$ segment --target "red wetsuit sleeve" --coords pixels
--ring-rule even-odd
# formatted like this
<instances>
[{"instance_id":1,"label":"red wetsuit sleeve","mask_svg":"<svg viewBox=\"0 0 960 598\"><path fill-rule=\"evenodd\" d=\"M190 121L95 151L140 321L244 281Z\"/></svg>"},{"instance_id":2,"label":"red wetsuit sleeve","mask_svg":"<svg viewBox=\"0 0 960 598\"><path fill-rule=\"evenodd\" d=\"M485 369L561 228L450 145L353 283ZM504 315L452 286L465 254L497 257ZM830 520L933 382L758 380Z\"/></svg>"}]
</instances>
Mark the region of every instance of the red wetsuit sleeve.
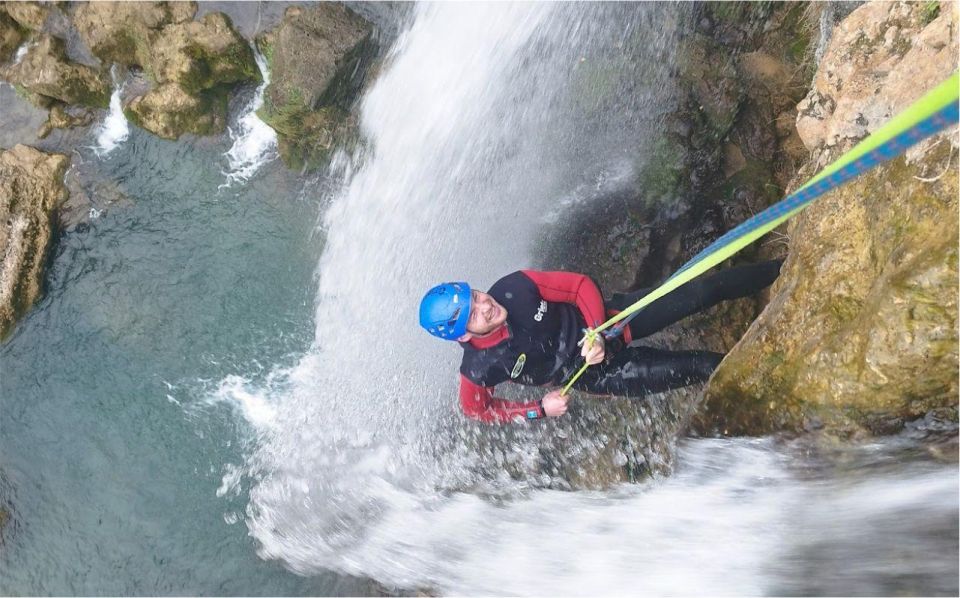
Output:
<instances>
[{"instance_id":1,"label":"red wetsuit sleeve","mask_svg":"<svg viewBox=\"0 0 960 598\"><path fill-rule=\"evenodd\" d=\"M519 419L536 419L545 417L540 402L520 403L498 399L492 396L493 388L477 385L461 374L460 379L460 398L462 409L467 416L488 423L500 423Z\"/></svg>"},{"instance_id":2,"label":"red wetsuit sleeve","mask_svg":"<svg viewBox=\"0 0 960 598\"><path fill-rule=\"evenodd\" d=\"M552 302L562 302L576 304L589 327L594 328L600 325L605 319L605 310L602 295L596 283L586 275L561 271L545 272L529 270L521 271L535 283L542 297L546 300Z\"/></svg>"}]
</instances>

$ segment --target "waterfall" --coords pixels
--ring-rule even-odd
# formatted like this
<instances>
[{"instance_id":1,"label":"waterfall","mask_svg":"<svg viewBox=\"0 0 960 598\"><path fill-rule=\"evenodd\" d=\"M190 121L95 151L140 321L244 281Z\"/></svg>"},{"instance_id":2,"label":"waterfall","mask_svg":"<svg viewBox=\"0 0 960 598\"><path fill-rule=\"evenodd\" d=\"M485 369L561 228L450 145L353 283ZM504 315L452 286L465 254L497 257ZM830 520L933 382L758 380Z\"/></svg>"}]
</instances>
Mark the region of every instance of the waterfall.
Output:
<instances>
[{"instance_id":1,"label":"waterfall","mask_svg":"<svg viewBox=\"0 0 960 598\"><path fill-rule=\"evenodd\" d=\"M227 179L223 187L249 180L259 169L264 164L276 158L276 149L277 139L276 132L259 118L256 112L263 104L264 92L270 81L266 60L254 45L253 49L256 61L262 77L262 82L257 88L252 99L245 107L234 126L228 127L229 135L233 143L225 155L227 162L227 169L224 173Z\"/></svg>"},{"instance_id":2,"label":"waterfall","mask_svg":"<svg viewBox=\"0 0 960 598\"><path fill-rule=\"evenodd\" d=\"M316 331L313 348L289 369L277 368L265 383L231 377L222 383L216 398L235 402L257 436L242 468L250 486L246 523L263 556L305 575L333 569L405 588L426 587L457 593L585 593L587 580L603 579L606 592L666 592L668 579L686 579L679 591L703 591L726 579L728 591L755 594L763 589L762 563L775 553L776 543L759 531L780 524L779 489L746 501L729 500L762 478L790 483L775 454L766 447L694 445L691 459L722 453L729 458L716 481L716 501L691 480L679 477L653 496L646 486L627 486L607 492L562 492L563 475L543 464L540 453L571 435L571 468L594 440L579 436L572 420L493 428L462 421L457 403L458 346L431 338L417 326L417 305L425 289L442 280L467 280L482 289L513 270L538 265L537 235L563 214L563 203L573 196L587 202L590 182L631 176L633 157L655 140L660 116L670 105L672 56L688 12L682 5L634 4L419 4L411 26L398 37L377 80L360 102L361 143L357 155L338 154L328 174L343 183L328 195L318 233L325 241L317 268ZM232 468L221 492L243 487ZM655 564L638 576L629 572L646 559ZM693 478L714 472L712 464L690 470ZM701 532L709 528L712 544L698 543ZM655 567L671 571L671 577L657 577ZM631 513L648 515L624 522Z\"/></svg>"},{"instance_id":3,"label":"waterfall","mask_svg":"<svg viewBox=\"0 0 960 598\"><path fill-rule=\"evenodd\" d=\"M19 64L23 59L31 48L36 44L32 42L25 42L18 48L15 54L14 59L12 64L15 65Z\"/></svg>"},{"instance_id":4,"label":"waterfall","mask_svg":"<svg viewBox=\"0 0 960 598\"><path fill-rule=\"evenodd\" d=\"M106 156L122 143L129 136L129 124L122 108L121 101L121 94L124 87L118 81L117 68L115 64L111 69L111 76L114 84L114 88L110 98L109 111L106 117L96 130L96 144L93 150L101 157Z\"/></svg>"}]
</instances>

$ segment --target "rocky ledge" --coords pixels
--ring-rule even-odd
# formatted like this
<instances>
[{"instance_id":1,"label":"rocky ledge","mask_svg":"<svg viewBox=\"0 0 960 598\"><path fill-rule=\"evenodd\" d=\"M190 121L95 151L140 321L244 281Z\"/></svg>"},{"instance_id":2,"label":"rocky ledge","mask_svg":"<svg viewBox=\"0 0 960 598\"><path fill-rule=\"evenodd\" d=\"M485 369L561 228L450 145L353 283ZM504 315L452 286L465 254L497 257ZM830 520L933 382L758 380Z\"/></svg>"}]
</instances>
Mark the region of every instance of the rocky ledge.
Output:
<instances>
[{"instance_id":1,"label":"rocky ledge","mask_svg":"<svg viewBox=\"0 0 960 598\"><path fill-rule=\"evenodd\" d=\"M920 144L903 156L822 197L789 225L789 255L768 305L718 369L708 387L701 428L732 434L760 434L781 430L824 429L846 435L896 432L908 421L933 413L957 421L958 204L957 128ZM873 3L859 7L836 28L807 97L799 103L798 132L812 156L792 182L794 188L946 78L957 68L956 3Z\"/></svg>"},{"instance_id":2,"label":"rocky ledge","mask_svg":"<svg viewBox=\"0 0 960 598\"><path fill-rule=\"evenodd\" d=\"M43 267L54 235L57 209L67 197L67 191L63 183L63 176L69 164L68 156L58 154L48 154L24 145L19 145L0 154L0 253L3 257L0 267L0 339L9 334L15 319L20 317L41 295Z\"/></svg>"},{"instance_id":3,"label":"rocky ledge","mask_svg":"<svg viewBox=\"0 0 960 598\"><path fill-rule=\"evenodd\" d=\"M367 67L376 53L372 27L368 22L342 5L331 3L321 3L307 7L291 7L286 10L282 23L274 30L259 37L256 43L267 58L272 79L265 93L264 104L257 114L277 132L280 155L288 166L301 170L314 168L325 161L335 143L341 142L354 131L354 121L350 117L350 109L363 83Z\"/></svg>"},{"instance_id":4,"label":"rocky ledge","mask_svg":"<svg viewBox=\"0 0 960 598\"><path fill-rule=\"evenodd\" d=\"M90 2L77 9L74 22L81 37L101 61L143 70L153 85L147 92L130 100L125 107L125 112L131 121L161 137L175 139L186 132L201 135L223 132L225 127L228 93L233 85L245 82L259 82L261 78L249 44L235 31L229 18L222 13L209 13L198 21L193 20L198 6L193 2L130 3L126 2Z\"/></svg>"}]
</instances>

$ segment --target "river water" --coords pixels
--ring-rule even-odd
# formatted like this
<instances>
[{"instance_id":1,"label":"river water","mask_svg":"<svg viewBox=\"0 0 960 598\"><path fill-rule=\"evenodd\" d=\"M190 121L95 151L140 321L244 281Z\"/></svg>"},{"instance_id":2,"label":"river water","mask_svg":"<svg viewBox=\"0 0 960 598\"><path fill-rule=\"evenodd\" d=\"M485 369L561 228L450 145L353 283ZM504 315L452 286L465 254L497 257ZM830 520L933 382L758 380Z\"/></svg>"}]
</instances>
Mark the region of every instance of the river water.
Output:
<instances>
[{"instance_id":1,"label":"river water","mask_svg":"<svg viewBox=\"0 0 960 598\"><path fill-rule=\"evenodd\" d=\"M413 314L422 291L437 280L463 278L484 286L518 267L549 267L536 258L542 236L575 202L594 201L631 180L672 98L670 63L690 15L683 5L433 4L415 7L408 26L391 42L384 69L359 105L363 146L335 157L328 171L307 178L283 169L249 112L263 90L250 89L232 102L232 135L167 143L132 127L106 153L96 140L118 123L50 136L48 146L72 147L72 179L91 199L63 233L51 260L45 296L0 348L0 498L13 515L0 544L0 594L139 594L350 595L421 590L467 594L957 594L958 482L954 443L945 456L920 444L923 426L891 439L834 445L809 439L674 439L678 426L671 400L654 401L636 426L650 442L621 458L645 455L647 476L601 489L574 481L569 472L584 468L606 426L624 424L614 402L575 409L567 420L493 429L462 420L455 403L457 351L419 331ZM4 87L3 143L25 134L32 113ZM256 149L235 161L239 146Z\"/></svg>"}]
</instances>

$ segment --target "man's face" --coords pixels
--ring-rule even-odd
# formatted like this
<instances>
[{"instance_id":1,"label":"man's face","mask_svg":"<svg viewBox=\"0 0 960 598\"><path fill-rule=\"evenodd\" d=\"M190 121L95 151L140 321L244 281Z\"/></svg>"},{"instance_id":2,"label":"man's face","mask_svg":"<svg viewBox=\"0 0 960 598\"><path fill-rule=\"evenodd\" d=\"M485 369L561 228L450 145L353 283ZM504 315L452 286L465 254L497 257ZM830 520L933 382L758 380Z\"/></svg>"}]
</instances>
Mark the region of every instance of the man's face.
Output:
<instances>
[{"instance_id":1,"label":"man's face","mask_svg":"<svg viewBox=\"0 0 960 598\"><path fill-rule=\"evenodd\" d=\"M483 336L492 332L504 324L507 318L507 311L488 294L475 290L471 290L471 309L467 326L468 334L474 336Z\"/></svg>"}]
</instances>

